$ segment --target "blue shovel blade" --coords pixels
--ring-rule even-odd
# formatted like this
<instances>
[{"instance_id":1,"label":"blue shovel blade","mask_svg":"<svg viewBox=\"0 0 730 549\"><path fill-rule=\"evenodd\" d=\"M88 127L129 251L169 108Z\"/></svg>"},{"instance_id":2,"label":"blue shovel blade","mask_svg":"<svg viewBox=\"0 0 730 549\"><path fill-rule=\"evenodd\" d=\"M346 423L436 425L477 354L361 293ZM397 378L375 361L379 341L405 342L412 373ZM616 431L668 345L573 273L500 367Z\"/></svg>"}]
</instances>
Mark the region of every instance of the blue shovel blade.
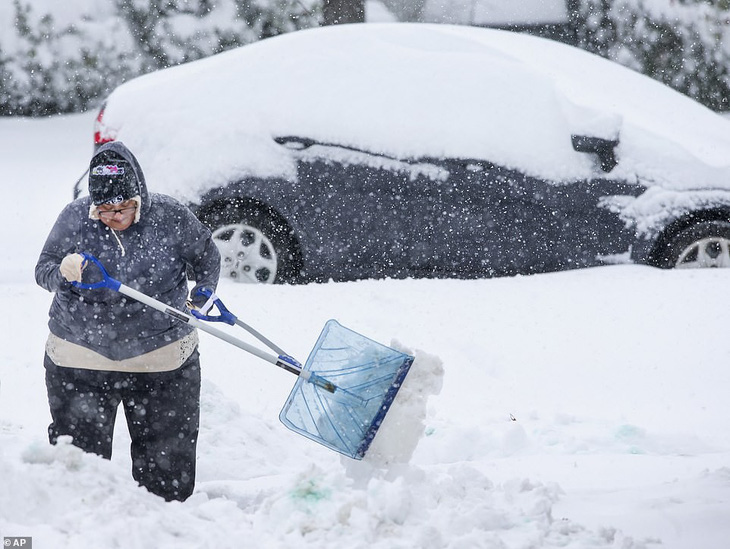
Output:
<instances>
[{"instance_id":1,"label":"blue shovel blade","mask_svg":"<svg viewBox=\"0 0 730 549\"><path fill-rule=\"evenodd\" d=\"M331 382L337 387L333 394L317 384L307 381L302 375L297 380L279 416L281 421L290 429L318 443L354 459L362 459L381 424L412 364L414 357L380 344L344 327L334 320L328 320L302 369Z\"/></svg>"}]
</instances>

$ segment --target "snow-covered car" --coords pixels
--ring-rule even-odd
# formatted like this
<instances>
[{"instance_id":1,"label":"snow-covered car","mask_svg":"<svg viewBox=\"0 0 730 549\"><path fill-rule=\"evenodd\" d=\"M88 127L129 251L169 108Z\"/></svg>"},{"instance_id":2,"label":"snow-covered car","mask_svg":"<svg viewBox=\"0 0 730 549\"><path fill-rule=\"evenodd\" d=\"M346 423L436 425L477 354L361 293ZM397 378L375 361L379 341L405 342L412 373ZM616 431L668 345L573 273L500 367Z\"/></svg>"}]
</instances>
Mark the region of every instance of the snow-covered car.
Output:
<instances>
[{"instance_id":1,"label":"snow-covered car","mask_svg":"<svg viewBox=\"0 0 730 549\"><path fill-rule=\"evenodd\" d=\"M505 31L431 24L366 24L334 26L284 34L205 59L136 78L112 91L98 117L94 142L121 140L139 157L151 190L168 193L186 202L212 230L223 254L223 273L244 281L260 282L414 276L472 277L541 272L629 261L663 267L730 267L730 122L657 82L607 60L563 44Z\"/></svg>"}]
</instances>

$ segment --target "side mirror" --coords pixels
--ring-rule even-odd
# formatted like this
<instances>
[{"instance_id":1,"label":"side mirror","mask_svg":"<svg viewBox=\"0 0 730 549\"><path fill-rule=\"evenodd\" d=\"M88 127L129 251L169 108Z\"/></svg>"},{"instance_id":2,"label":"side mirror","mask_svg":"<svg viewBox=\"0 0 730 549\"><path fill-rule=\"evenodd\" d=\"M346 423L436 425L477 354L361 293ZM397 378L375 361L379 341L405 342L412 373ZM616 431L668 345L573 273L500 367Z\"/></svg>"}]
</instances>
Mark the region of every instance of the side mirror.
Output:
<instances>
[{"instance_id":1,"label":"side mirror","mask_svg":"<svg viewBox=\"0 0 730 549\"><path fill-rule=\"evenodd\" d=\"M619 144L619 140L612 140L596 137L580 135L572 135L571 138L573 147L577 152L592 153L597 155L600 161L600 166L603 171L610 172L617 164L614 148Z\"/></svg>"}]
</instances>

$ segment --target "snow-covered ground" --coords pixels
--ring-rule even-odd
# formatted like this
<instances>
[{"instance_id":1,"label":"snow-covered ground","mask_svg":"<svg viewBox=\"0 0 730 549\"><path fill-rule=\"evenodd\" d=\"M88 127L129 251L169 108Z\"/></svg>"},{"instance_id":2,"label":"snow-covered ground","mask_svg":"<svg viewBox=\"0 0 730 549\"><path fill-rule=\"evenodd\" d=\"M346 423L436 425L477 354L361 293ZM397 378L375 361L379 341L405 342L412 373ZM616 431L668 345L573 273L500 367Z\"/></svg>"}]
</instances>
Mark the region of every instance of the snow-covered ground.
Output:
<instances>
[{"instance_id":1,"label":"snow-covered ground","mask_svg":"<svg viewBox=\"0 0 730 549\"><path fill-rule=\"evenodd\" d=\"M118 422L114 459L108 462L64 444L51 448L44 433L49 422L42 365L49 295L34 284L33 269L44 238L89 160L94 113L42 120L0 119L0 182L4 196L0 218L0 276L3 310L0 320L0 536L32 536L35 548L219 548L223 547L490 548L588 547L694 549L724 549L730 545L730 373L728 271L665 271L627 265L534 276L472 281L440 280L388 280L300 286L246 286L223 280L218 292L229 308L303 361L328 317L381 342L413 349L421 372L444 370L442 391L428 400L422 437L408 463L354 462L292 433L277 418L295 378L206 334L200 335L204 377L197 492L185 503L167 503L136 486L131 478L126 427Z\"/></svg>"}]
</instances>

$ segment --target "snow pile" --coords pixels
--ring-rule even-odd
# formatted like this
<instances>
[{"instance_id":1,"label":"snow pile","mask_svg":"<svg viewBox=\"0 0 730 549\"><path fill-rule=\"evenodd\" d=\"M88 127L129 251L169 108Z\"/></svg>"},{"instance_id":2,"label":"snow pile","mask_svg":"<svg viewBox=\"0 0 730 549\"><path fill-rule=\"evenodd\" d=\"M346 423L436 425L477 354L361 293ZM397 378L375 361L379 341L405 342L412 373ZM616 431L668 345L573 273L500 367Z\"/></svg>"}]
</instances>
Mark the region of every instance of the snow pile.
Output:
<instances>
[{"instance_id":1,"label":"snow pile","mask_svg":"<svg viewBox=\"0 0 730 549\"><path fill-rule=\"evenodd\" d=\"M339 471L329 472L315 466L294 478L285 491L263 502L258 527L263 531L275 531L274 546L291 547L335 547L338 542L352 547L372 547L386 549L393 547L538 547L542 546L639 548L645 546L611 529L592 532L568 520L554 520L552 510L561 490L556 485L546 486L526 480L513 481L497 486L476 469L466 464L457 464L433 473L414 468L393 479L372 478L364 489L353 486Z\"/></svg>"},{"instance_id":2,"label":"snow pile","mask_svg":"<svg viewBox=\"0 0 730 549\"><path fill-rule=\"evenodd\" d=\"M414 361L402 385L364 459L369 467L385 469L398 464L408 464L419 441L425 433L425 422L427 415L427 405L429 397L439 393L443 383L444 369L440 359L423 352L416 352ZM394 342L390 346L412 356L413 352ZM351 460L342 460L347 465Z\"/></svg>"},{"instance_id":3,"label":"snow pile","mask_svg":"<svg viewBox=\"0 0 730 549\"><path fill-rule=\"evenodd\" d=\"M82 452L63 438L55 448L38 439L21 450L19 463L15 457L0 456L0 468L5 484L0 499L0 532L31 534L38 545L57 548L127 546L138 548L185 548L227 546L241 537L259 547L376 547L417 546L427 548L456 547L536 547L547 546L617 548L627 549L645 547L612 528L593 531L567 519L555 519L553 509L563 493L555 483L546 484L516 478L497 485L472 464L461 462L436 468L404 467L386 477L380 474L366 475L362 467L356 479L334 460L313 461L287 458L279 441L283 429L251 428L259 421L246 421L216 387L207 382L203 396L206 421L229 434L228 449L240 452L228 479L201 483L196 493L185 504L165 502L136 486L123 462L105 460ZM226 459L213 450L209 434L201 438L201 470L212 460ZM236 433L244 434L252 445L236 443ZM256 453L258 464L249 460ZM19 446L9 448L14 456Z\"/></svg>"},{"instance_id":4,"label":"snow pile","mask_svg":"<svg viewBox=\"0 0 730 549\"><path fill-rule=\"evenodd\" d=\"M697 191L691 194L651 187L646 192L636 199L632 199L625 197L612 197L606 201L606 205L614 211L618 212L628 225L634 228L637 234L652 237L665 227L673 220L681 218L689 212L715 208L722 204L730 208L730 190L715 190Z\"/></svg>"}]
</instances>

